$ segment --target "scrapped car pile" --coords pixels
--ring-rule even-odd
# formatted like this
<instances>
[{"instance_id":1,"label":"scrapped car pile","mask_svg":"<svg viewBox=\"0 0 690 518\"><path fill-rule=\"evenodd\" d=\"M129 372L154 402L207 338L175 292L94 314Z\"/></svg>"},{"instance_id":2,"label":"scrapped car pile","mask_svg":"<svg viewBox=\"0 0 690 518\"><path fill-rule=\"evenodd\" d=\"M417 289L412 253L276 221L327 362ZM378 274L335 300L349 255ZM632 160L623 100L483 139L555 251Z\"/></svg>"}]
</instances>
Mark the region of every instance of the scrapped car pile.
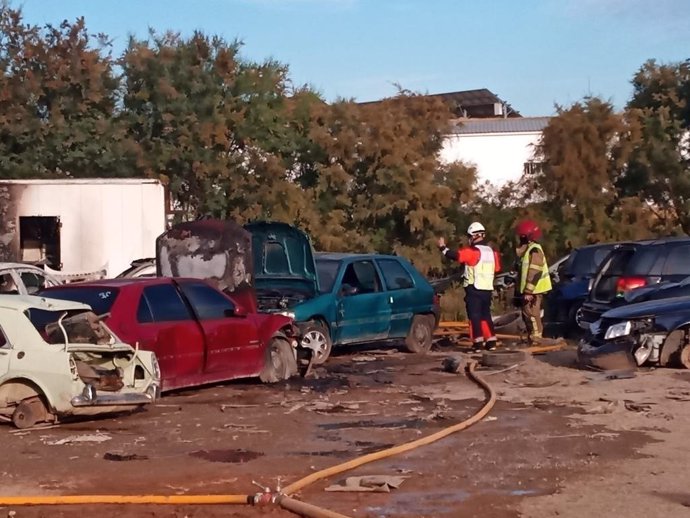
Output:
<instances>
[{"instance_id":1,"label":"scrapped car pile","mask_svg":"<svg viewBox=\"0 0 690 518\"><path fill-rule=\"evenodd\" d=\"M439 298L427 280L403 257L367 254L315 254L308 236L294 227L279 223L255 223L242 227L230 221L202 220L177 225L156 239L155 275L151 275L151 261L140 261L119 278L62 284L49 278L34 280L36 273L16 264L5 273L15 289L0 297L0 361L4 363L0 378L0 416L22 428L51 423L69 416L111 413L141 407L156 400L162 392L240 378L257 377L268 384L308 374L313 365L325 362L335 345L403 340L409 351L421 353L429 351L440 316Z\"/></svg>"},{"instance_id":2,"label":"scrapped car pile","mask_svg":"<svg viewBox=\"0 0 690 518\"><path fill-rule=\"evenodd\" d=\"M398 341L411 353L429 352L435 337L464 332L465 328L440 325L439 293L445 285L436 281L433 286L405 258L390 255L315 253L307 234L284 223L256 222L243 227L230 221L202 220L177 225L156 239L156 258L137 261L117 278L64 284L33 267L6 264L0 271L5 294L0 294L0 417L20 428L53 423L64 417L119 412L153 403L162 392L240 378L257 377L267 384L307 375L315 366L326 362L334 347L348 344ZM578 327L585 331L578 348L578 359L583 366L609 370L630 370L642 365L690 367L690 238L592 245L574 251L551 268L555 288L549 296L547 320L557 324L562 335L571 335ZM498 330L520 320L506 315L496 318Z\"/></svg>"},{"instance_id":3,"label":"scrapped car pile","mask_svg":"<svg viewBox=\"0 0 690 518\"><path fill-rule=\"evenodd\" d=\"M583 365L606 370L631 370L643 365L690 368L690 248L690 238L670 238L617 244L603 261L591 282L588 297L576 314L578 323L585 332L578 349L579 360Z\"/></svg>"}]
</instances>

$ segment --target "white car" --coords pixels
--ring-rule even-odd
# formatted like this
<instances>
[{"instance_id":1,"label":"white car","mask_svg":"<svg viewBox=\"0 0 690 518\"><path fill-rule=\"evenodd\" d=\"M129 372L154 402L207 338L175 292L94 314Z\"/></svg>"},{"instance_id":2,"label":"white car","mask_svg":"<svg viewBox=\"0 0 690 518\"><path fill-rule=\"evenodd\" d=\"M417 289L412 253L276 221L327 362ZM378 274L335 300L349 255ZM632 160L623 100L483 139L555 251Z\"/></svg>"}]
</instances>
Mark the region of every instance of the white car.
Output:
<instances>
[{"instance_id":1,"label":"white car","mask_svg":"<svg viewBox=\"0 0 690 518\"><path fill-rule=\"evenodd\" d=\"M0 418L11 422L19 428L27 428L43 422L53 423L63 416L78 415L93 415L131 410L156 401L160 391L160 370L154 353L135 349L121 342L91 310L89 306L75 302L20 295L0 295Z\"/></svg>"},{"instance_id":2,"label":"white car","mask_svg":"<svg viewBox=\"0 0 690 518\"><path fill-rule=\"evenodd\" d=\"M38 267L26 264L18 263L0 262L0 294L8 294L29 295L33 294L46 287L60 285L62 281Z\"/></svg>"}]
</instances>

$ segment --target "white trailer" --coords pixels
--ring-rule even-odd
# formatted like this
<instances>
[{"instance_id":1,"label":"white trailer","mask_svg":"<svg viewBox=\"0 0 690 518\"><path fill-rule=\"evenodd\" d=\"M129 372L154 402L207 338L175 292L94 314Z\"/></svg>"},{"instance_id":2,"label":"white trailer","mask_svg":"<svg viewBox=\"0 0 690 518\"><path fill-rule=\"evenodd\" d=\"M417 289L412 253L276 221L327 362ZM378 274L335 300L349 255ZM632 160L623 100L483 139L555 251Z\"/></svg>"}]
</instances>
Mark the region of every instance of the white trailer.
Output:
<instances>
[{"instance_id":1,"label":"white trailer","mask_svg":"<svg viewBox=\"0 0 690 518\"><path fill-rule=\"evenodd\" d=\"M45 264L47 269L57 270L65 275L104 271L109 278L129 267L134 259L155 257L155 239L166 230L166 191L160 181L147 179L61 179L57 180L0 180L0 261L32 262Z\"/></svg>"}]
</instances>

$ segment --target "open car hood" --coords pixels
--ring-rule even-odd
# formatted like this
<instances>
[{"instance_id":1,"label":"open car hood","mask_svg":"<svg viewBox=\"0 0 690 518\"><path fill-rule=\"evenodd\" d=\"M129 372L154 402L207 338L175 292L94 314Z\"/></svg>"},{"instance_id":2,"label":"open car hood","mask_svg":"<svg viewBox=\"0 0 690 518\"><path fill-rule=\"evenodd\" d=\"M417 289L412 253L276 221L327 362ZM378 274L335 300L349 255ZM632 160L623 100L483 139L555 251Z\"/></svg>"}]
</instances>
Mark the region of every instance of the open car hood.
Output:
<instances>
[{"instance_id":1,"label":"open car hood","mask_svg":"<svg viewBox=\"0 0 690 518\"><path fill-rule=\"evenodd\" d=\"M259 292L266 290L279 291L295 291L303 293L309 298L318 294L319 288L313 249L307 234L293 226L285 223L273 222L252 222L243 227L252 234L252 246L255 283L255 289Z\"/></svg>"}]
</instances>

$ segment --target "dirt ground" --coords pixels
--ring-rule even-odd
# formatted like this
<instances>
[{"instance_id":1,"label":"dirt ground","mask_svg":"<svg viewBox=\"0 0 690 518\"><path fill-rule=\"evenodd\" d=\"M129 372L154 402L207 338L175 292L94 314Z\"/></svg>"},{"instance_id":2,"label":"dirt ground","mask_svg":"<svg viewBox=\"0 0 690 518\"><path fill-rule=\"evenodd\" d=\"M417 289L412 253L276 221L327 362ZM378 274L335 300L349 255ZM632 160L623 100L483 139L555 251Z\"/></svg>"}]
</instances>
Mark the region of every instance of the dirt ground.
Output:
<instances>
[{"instance_id":1,"label":"dirt ground","mask_svg":"<svg viewBox=\"0 0 690 518\"><path fill-rule=\"evenodd\" d=\"M283 486L314 471L437 431L472 415L481 407L485 394L464 376L441 371L442 358L461 353L457 348L437 348L427 357L400 353L395 348L375 349L360 348L343 351L310 377L272 386L245 381L169 394L147 411L107 419L67 423L52 428L24 431L4 427L1 495L145 494L253 494L260 490L253 482L266 486ZM670 517L690 516L690 491L687 467L690 463L690 371L646 370L629 379L607 379L603 374L575 370L573 349L532 358L515 368L486 376L500 397L489 417L475 426L413 452L383 460L308 487L297 498L354 517L581 517L585 516ZM1 508L0 514L22 518L84 515L105 518L147 516L201 517L286 517L295 515L274 507L222 506L109 506ZM323 490L351 475L401 475L407 477L400 487L388 493L342 493Z\"/></svg>"}]
</instances>

